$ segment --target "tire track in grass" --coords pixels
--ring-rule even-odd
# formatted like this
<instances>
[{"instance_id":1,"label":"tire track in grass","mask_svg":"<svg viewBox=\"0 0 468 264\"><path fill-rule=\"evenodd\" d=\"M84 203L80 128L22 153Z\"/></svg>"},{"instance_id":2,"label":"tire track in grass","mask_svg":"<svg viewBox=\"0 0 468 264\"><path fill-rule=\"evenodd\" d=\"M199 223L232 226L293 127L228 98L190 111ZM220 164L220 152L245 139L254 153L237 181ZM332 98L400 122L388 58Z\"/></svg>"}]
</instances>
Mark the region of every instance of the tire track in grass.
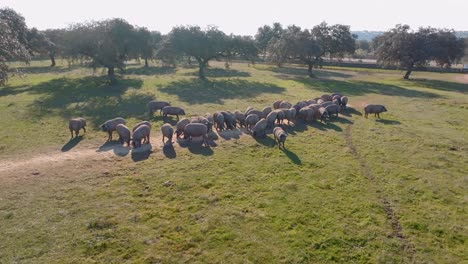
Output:
<instances>
[{"instance_id":1,"label":"tire track in grass","mask_svg":"<svg viewBox=\"0 0 468 264\"><path fill-rule=\"evenodd\" d=\"M391 204L385 196L384 192L379 188L380 184L365 161L360 155L353 143L351 136L351 132L352 124L349 124L346 128L344 133L345 137L346 144L357 161L359 162L362 172L372 185L372 187L376 190L377 196L381 203L385 211L387 220L390 221L392 229L392 237L393 237L401 241L403 245L403 250L407 252L411 260L415 259L414 258L415 249L414 246L408 238L404 236L402 227L399 221L398 216L393 209Z\"/></svg>"}]
</instances>

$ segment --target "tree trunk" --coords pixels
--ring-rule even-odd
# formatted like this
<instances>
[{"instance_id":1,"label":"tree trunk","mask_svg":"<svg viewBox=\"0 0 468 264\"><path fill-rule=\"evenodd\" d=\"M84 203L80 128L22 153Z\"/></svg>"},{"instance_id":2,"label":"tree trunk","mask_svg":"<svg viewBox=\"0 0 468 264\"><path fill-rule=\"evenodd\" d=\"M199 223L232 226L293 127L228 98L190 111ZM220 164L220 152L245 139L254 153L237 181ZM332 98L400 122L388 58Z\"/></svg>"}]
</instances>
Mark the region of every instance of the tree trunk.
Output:
<instances>
[{"instance_id":1,"label":"tree trunk","mask_svg":"<svg viewBox=\"0 0 468 264\"><path fill-rule=\"evenodd\" d=\"M411 75L412 70L407 70L407 71L404 76L404 79L409 79L410 73Z\"/></svg>"},{"instance_id":2,"label":"tree trunk","mask_svg":"<svg viewBox=\"0 0 468 264\"><path fill-rule=\"evenodd\" d=\"M310 77L311 77L315 76L312 74L313 63L312 62L308 62L308 73Z\"/></svg>"},{"instance_id":3,"label":"tree trunk","mask_svg":"<svg viewBox=\"0 0 468 264\"><path fill-rule=\"evenodd\" d=\"M205 71L204 71L206 66L206 62L199 62L199 78L202 79L206 79L205 75Z\"/></svg>"},{"instance_id":4,"label":"tree trunk","mask_svg":"<svg viewBox=\"0 0 468 264\"><path fill-rule=\"evenodd\" d=\"M54 55L49 55L51 62L50 68L51 67L57 66L56 65L56 64L55 60Z\"/></svg>"},{"instance_id":5,"label":"tree trunk","mask_svg":"<svg viewBox=\"0 0 468 264\"><path fill-rule=\"evenodd\" d=\"M407 70L407 71L403 78L407 80L409 79L410 74L411 74L413 69L413 65L412 65L408 67Z\"/></svg>"},{"instance_id":6,"label":"tree trunk","mask_svg":"<svg viewBox=\"0 0 468 264\"><path fill-rule=\"evenodd\" d=\"M143 67L148 68L148 58L145 58L145 66Z\"/></svg>"},{"instance_id":7,"label":"tree trunk","mask_svg":"<svg viewBox=\"0 0 468 264\"><path fill-rule=\"evenodd\" d=\"M114 67L108 67L108 76L112 85L113 84L115 83L115 74Z\"/></svg>"}]
</instances>

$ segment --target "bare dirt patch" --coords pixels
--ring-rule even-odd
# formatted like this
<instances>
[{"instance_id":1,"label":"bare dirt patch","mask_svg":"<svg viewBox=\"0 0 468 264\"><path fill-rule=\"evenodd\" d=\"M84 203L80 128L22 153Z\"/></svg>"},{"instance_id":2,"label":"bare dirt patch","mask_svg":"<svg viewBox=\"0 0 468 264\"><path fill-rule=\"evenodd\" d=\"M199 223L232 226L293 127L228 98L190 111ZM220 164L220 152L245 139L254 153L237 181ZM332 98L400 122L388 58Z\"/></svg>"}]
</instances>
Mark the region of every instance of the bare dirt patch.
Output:
<instances>
[{"instance_id":1,"label":"bare dirt patch","mask_svg":"<svg viewBox=\"0 0 468 264\"><path fill-rule=\"evenodd\" d=\"M0 182L6 183L34 177L38 178L53 174L67 167L75 167L86 166L87 163L94 163L94 170L98 171L103 162L126 156L129 154L134 154L139 155L144 152L148 153L155 148L162 148L163 145L160 137L155 137L151 139L151 144L144 144L141 148L133 149L130 147L121 145L116 142L107 142L97 147L93 146L94 142L76 146L66 151L55 149L37 153L32 156L17 157L9 159L0 160Z\"/></svg>"},{"instance_id":2,"label":"bare dirt patch","mask_svg":"<svg viewBox=\"0 0 468 264\"><path fill-rule=\"evenodd\" d=\"M465 74L457 76L456 75L455 80L458 82L468 84L468 74Z\"/></svg>"}]
</instances>

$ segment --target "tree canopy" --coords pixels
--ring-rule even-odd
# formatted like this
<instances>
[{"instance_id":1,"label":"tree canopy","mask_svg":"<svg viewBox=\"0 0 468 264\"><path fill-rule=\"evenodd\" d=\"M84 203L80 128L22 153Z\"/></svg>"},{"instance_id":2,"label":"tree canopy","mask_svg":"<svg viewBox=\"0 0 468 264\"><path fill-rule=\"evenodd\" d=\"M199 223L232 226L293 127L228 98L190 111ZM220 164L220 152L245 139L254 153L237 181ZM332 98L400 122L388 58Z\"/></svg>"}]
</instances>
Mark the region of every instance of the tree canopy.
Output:
<instances>
[{"instance_id":1,"label":"tree canopy","mask_svg":"<svg viewBox=\"0 0 468 264\"><path fill-rule=\"evenodd\" d=\"M93 68L102 67L107 68L109 78L113 83L115 76L115 68L123 70L125 66L125 61L132 57L130 56L135 53L134 48L138 45L135 45L136 38L134 27L123 19L113 19L96 22L84 24L75 24L67 33L66 42L66 53L73 58L84 58L90 60L90 64Z\"/></svg>"},{"instance_id":2,"label":"tree canopy","mask_svg":"<svg viewBox=\"0 0 468 264\"><path fill-rule=\"evenodd\" d=\"M199 77L203 80L205 77L205 68L210 60L221 57L227 46L227 35L215 27L209 27L205 30L203 30L197 26L182 26L173 28L169 35L170 37L170 42L174 50L183 53L196 59L199 65Z\"/></svg>"},{"instance_id":3,"label":"tree canopy","mask_svg":"<svg viewBox=\"0 0 468 264\"><path fill-rule=\"evenodd\" d=\"M7 62L14 60L28 62L30 58L30 55L28 50L27 33L28 32L24 18L13 10L8 8L0 9L0 85L3 85L7 82L9 69Z\"/></svg>"},{"instance_id":4,"label":"tree canopy","mask_svg":"<svg viewBox=\"0 0 468 264\"><path fill-rule=\"evenodd\" d=\"M273 26L265 25L263 27L259 27L255 36L255 40L258 48L262 53L265 53L267 49L269 42L274 38L279 39L283 31L283 28L281 24L277 22L276 22L272 24L274 25Z\"/></svg>"},{"instance_id":5,"label":"tree canopy","mask_svg":"<svg viewBox=\"0 0 468 264\"><path fill-rule=\"evenodd\" d=\"M210 60L223 58L228 60L238 56L250 60L257 56L258 52L253 39L248 37L233 35L227 35L215 27L210 27L203 29L197 26L182 26L173 28L171 32L168 35L167 44L169 44L170 48L166 47L165 52L171 51L176 53L195 58L199 66L199 76L201 79L205 79L205 70Z\"/></svg>"},{"instance_id":6,"label":"tree canopy","mask_svg":"<svg viewBox=\"0 0 468 264\"><path fill-rule=\"evenodd\" d=\"M300 27L293 25L282 31L280 37L273 37L269 42L267 50L269 54L269 59L274 62L279 66L284 62L291 59L299 60L308 66L309 75L313 77L312 70L313 66L321 61L323 56L341 57L348 53L353 53L355 49L355 36L351 34L349 26L337 24L330 26L324 22L309 30L307 29L302 30Z\"/></svg>"},{"instance_id":7,"label":"tree canopy","mask_svg":"<svg viewBox=\"0 0 468 264\"><path fill-rule=\"evenodd\" d=\"M415 67L425 67L429 61L435 61L440 67L449 67L454 63L460 60L464 52L464 45L463 40L456 37L453 31L444 29L426 28L421 28L417 31L411 31L409 25L397 25L396 27L375 38L373 42L375 53L379 63L397 65L406 70L404 79L409 79L409 77Z\"/></svg>"},{"instance_id":8,"label":"tree canopy","mask_svg":"<svg viewBox=\"0 0 468 264\"><path fill-rule=\"evenodd\" d=\"M35 28L28 29L23 16L8 8L2 8L0 12L0 86L6 83L9 70L8 61L29 61L31 56L50 56L51 66L55 66L55 56L60 56L71 62L77 60L94 68L105 67L112 82L115 78L115 68L124 70L126 61L133 59L143 59L147 68L149 60L158 59L165 65L175 66L180 61L191 63L194 58L198 64L198 74L201 79L205 79L205 71L211 60L226 60L226 68L235 57L253 62L258 58L258 53L263 53L264 57L280 66L286 62L300 62L308 66L308 75L313 76L312 69L322 63L324 57L340 58L352 54L356 58L374 55L380 64L389 65L398 65L407 71L404 78L408 79L414 67L425 67L430 62L434 62L441 67L450 67L462 58L466 44L451 30L426 27L413 32L408 25L398 25L394 28L375 38L371 44L366 41L357 41L356 36L351 33L349 26L340 24L330 25L324 22L309 29L303 29L295 25L284 27L279 23L259 27L255 37L227 34L213 26L203 29L198 26L176 26L166 35L130 24L122 19L112 19L71 25L67 28L41 31Z\"/></svg>"},{"instance_id":9,"label":"tree canopy","mask_svg":"<svg viewBox=\"0 0 468 264\"><path fill-rule=\"evenodd\" d=\"M31 53L34 55L38 54L39 55L48 55L51 60L51 67L55 66L56 65L55 60L56 45L42 32L35 28L31 28L33 29L29 30L27 35L28 41L28 47Z\"/></svg>"},{"instance_id":10,"label":"tree canopy","mask_svg":"<svg viewBox=\"0 0 468 264\"><path fill-rule=\"evenodd\" d=\"M162 39L161 33L156 31L152 32L146 28L142 27L143 28L136 28L135 31L134 47L133 48L135 53L133 57L144 59L145 63L145 67L148 67L148 60L153 59L155 54L155 52Z\"/></svg>"}]
</instances>

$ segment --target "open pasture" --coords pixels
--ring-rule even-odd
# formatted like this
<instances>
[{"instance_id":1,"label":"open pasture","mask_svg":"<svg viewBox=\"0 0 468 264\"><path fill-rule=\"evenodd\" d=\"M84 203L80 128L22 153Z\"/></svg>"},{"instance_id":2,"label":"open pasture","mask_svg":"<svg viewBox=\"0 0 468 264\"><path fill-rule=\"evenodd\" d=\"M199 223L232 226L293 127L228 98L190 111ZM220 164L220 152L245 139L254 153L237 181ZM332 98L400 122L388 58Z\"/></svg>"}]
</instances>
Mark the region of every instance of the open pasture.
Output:
<instances>
[{"instance_id":1,"label":"open pasture","mask_svg":"<svg viewBox=\"0 0 468 264\"><path fill-rule=\"evenodd\" d=\"M260 64L234 63L228 71L214 61L206 73L207 81L197 79L197 68L167 68L132 64L113 87L100 74L78 66L68 67L62 62L52 69L44 62L34 62L23 70L24 76L11 78L7 87L0 88L0 237L0 263L101 263L124 262L159 263L315 263L319 262L364 263L461 263L467 260L467 214L466 210L468 163L468 86L459 75L415 72L410 80L402 80L400 71L332 68L315 70L316 78L307 78L307 69L291 65L281 68ZM261 109L280 99L293 103L338 91L349 97L349 111L326 124L297 122L284 128L288 134L284 150L279 150L270 134L264 139L254 139L244 130L227 131L212 135L209 148L186 143L182 140L169 147L162 146L159 128L166 121L175 125L176 119L163 120L157 113L152 118L152 146L140 151L106 142L107 134L98 130L104 120L119 116L125 118L131 125L148 118L146 103L155 98L185 108L188 117L222 110L245 110L249 105ZM81 115L88 120L88 132L82 137L70 141L67 119ZM388 110L380 118L363 118L364 103L384 104Z\"/></svg>"}]
</instances>

